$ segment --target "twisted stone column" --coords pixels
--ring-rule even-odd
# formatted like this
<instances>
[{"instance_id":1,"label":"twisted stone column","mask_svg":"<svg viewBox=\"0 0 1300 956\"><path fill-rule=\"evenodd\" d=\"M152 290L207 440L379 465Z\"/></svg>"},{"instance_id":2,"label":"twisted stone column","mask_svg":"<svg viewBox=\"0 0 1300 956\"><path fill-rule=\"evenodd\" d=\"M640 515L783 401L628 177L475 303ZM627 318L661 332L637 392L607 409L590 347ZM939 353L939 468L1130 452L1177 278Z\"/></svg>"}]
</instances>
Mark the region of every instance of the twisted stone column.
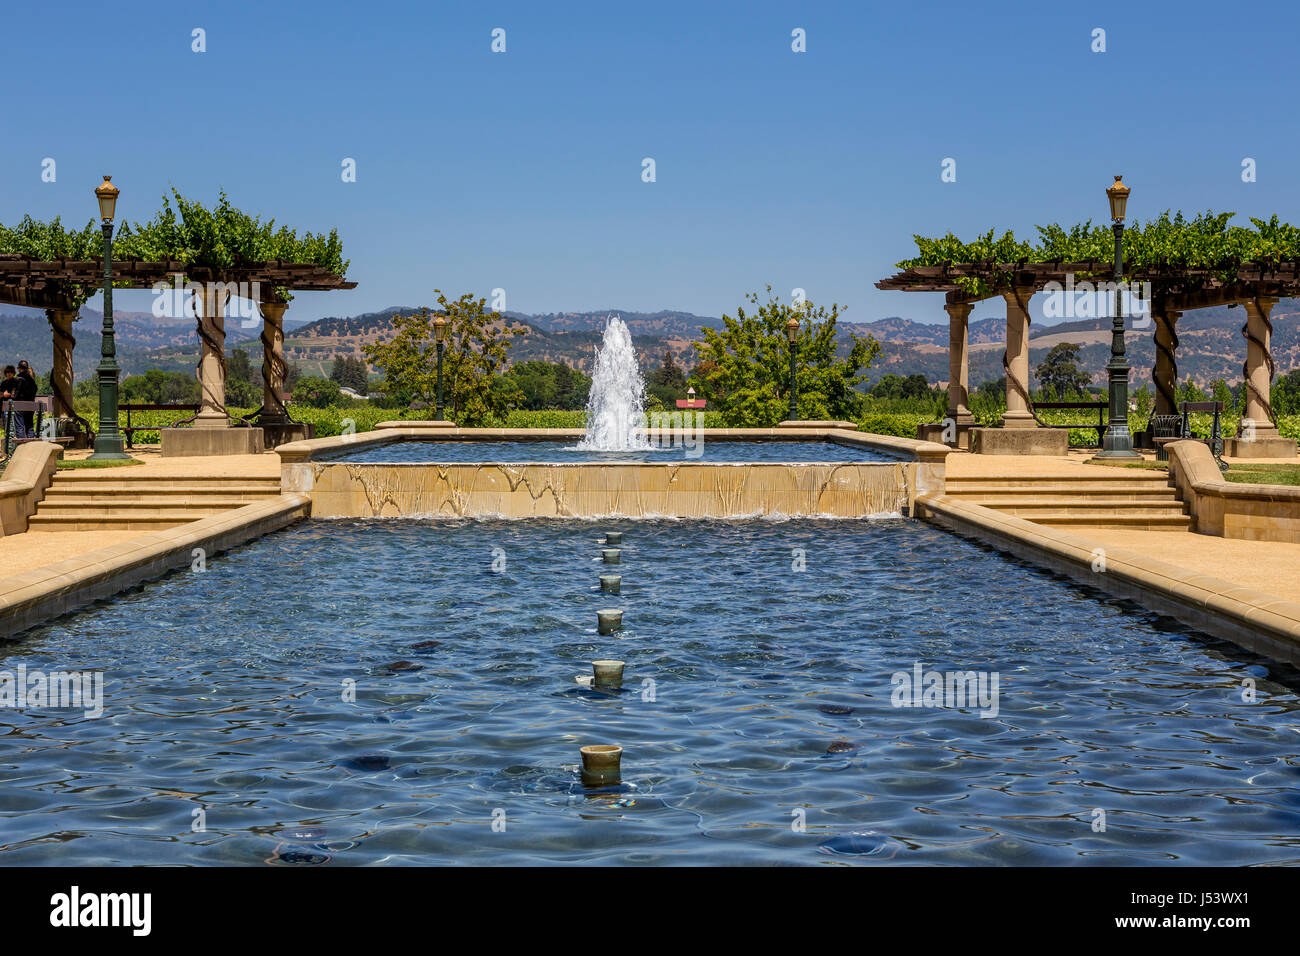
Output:
<instances>
[{"instance_id":1,"label":"twisted stone column","mask_svg":"<svg viewBox=\"0 0 1300 956\"><path fill-rule=\"evenodd\" d=\"M1271 309L1278 300L1274 297L1255 297L1243 303L1248 317L1242 331L1247 341L1247 357L1242 369L1246 393L1246 407L1244 419L1254 424L1254 439L1259 440L1280 438L1271 404L1271 382L1276 369L1271 353L1272 324L1270 318Z\"/></svg>"},{"instance_id":2,"label":"twisted stone column","mask_svg":"<svg viewBox=\"0 0 1300 956\"><path fill-rule=\"evenodd\" d=\"M1037 424L1032 413L1029 389L1029 335L1030 319L1027 308L1031 292L1026 289L1017 289L1003 293L1007 308L1006 348L1003 358L1003 366L1006 373L1006 399L1007 409L1002 418L1003 428L1035 428Z\"/></svg>"},{"instance_id":3,"label":"twisted stone column","mask_svg":"<svg viewBox=\"0 0 1300 956\"><path fill-rule=\"evenodd\" d=\"M283 318L288 303L263 302L260 307L263 318L263 327L260 338L263 349L262 373L264 392L260 422L268 424L280 424L288 422L289 418L282 398L287 372L287 365L283 356Z\"/></svg>"},{"instance_id":4,"label":"twisted stone column","mask_svg":"<svg viewBox=\"0 0 1300 956\"><path fill-rule=\"evenodd\" d=\"M1176 350L1179 344L1179 339L1176 333L1176 322L1183 312L1158 307L1152 310L1155 321L1154 342L1156 352L1155 363L1152 369L1152 379L1156 390L1154 415L1170 415L1177 414L1176 392L1177 378Z\"/></svg>"},{"instance_id":5,"label":"twisted stone column","mask_svg":"<svg viewBox=\"0 0 1300 956\"><path fill-rule=\"evenodd\" d=\"M51 371L54 411L55 417L70 418L75 417L73 398L73 354L76 342L72 332L72 324L76 317L76 310L46 309L46 316L52 331L53 351L53 363Z\"/></svg>"},{"instance_id":6,"label":"twisted stone column","mask_svg":"<svg viewBox=\"0 0 1300 956\"><path fill-rule=\"evenodd\" d=\"M193 423L195 428L226 428L230 426L225 400L225 387L227 367L224 351L225 334L224 325L224 313L230 292L212 283L206 283L198 302L199 312L197 332L202 344L197 374L201 387L201 407Z\"/></svg>"},{"instance_id":7,"label":"twisted stone column","mask_svg":"<svg viewBox=\"0 0 1300 956\"><path fill-rule=\"evenodd\" d=\"M973 307L973 303L946 304L950 323L948 405L947 416L959 424L970 424L975 421L968 407L969 397L968 368L968 320Z\"/></svg>"}]
</instances>

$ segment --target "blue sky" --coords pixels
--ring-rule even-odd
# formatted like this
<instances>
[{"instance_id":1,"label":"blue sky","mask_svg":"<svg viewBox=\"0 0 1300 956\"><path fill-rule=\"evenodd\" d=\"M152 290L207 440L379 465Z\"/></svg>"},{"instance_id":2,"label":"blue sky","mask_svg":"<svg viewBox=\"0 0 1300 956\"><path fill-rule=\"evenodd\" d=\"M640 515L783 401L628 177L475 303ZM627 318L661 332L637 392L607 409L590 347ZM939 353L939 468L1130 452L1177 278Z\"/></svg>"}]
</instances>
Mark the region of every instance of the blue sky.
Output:
<instances>
[{"instance_id":1,"label":"blue sky","mask_svg":"<svg viewBox=\"0 0 1300 956\"><path fill-rule=\"evenodd\" d=\"M0 222L13 223L25 213L83 224L94 212L93 187L109 172L123 191L118 217L147 219L169 185L209 202L223 185L236 205L301 229L340 230L356 291L300 294L288 316L300 319L430 302L435 286L454 294L503 288L512 311L678 309L717 316L769 282L783 296L800 287L815 301L847 303L854 322L896 315L942 321L942 296L879 292L872 284L913 251L912 234L1012 229L1030 235L1035 223L1105 217L1104 187L1120 172L1133 190L1129 216L1142 219L1168 208L1228 210L1300 221L1295 59L1300 14L1291 2L1238 6L1186 1L1055 5L1036 3L242 3L10 4L1 43L10 113L0 150ZM941 182L941 161L956 159L957 182ZM40 181L45 157L57 160L57 182ZM506 30L506 53L491 53L491 31ZM1091 52L1092 30L1106 29L1106 53ZM1257 182L1240 179L1245 156L1257 161ZM341 181L343 159L356 159L357 182ZM791 51L794 28L806 30L807 53ZM194 28L206 30L206 53L191 52ZM641 181L644 157L656 160L656 182ZM147 308L146 298L121 295L118 308Z\"/></svg>"}]
</instances>

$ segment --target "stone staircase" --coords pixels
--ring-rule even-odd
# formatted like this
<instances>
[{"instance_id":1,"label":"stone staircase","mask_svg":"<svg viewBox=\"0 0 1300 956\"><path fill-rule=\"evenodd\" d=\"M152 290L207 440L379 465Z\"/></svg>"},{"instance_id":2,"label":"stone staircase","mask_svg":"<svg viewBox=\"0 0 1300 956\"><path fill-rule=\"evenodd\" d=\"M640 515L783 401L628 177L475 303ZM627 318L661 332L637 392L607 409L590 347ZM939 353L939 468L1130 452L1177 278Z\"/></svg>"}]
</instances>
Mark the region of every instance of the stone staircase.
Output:
<instances>
[{"instance_id":1,"label":"stone staircase","mask_svg":"<svg viewBox=\"0 0 1300 956\"><path fill-rule=\"evenodd\" d=\"M982 506L1037 523L1065 530L1084 528L1185 531L1190 530L1191 520L1164 472L1095 466L1081 469L1079 474L1043 474L1021 473L1009 475L947 476L945 496Z\"/></svg>"},{"instance_id":2,"label":"stone staircase","mask_svg":"<svg viewBox=\"0 0 1300 956\"><path fill-rule=\"evenodd\" d=\"M28 524L31 532L107 530L150 531L167 529L280 495L279 476L252 477L195 476L165 477L154 474L136 475L124 474L128 469L58 471Z\"/></svg>"}]
</instances>

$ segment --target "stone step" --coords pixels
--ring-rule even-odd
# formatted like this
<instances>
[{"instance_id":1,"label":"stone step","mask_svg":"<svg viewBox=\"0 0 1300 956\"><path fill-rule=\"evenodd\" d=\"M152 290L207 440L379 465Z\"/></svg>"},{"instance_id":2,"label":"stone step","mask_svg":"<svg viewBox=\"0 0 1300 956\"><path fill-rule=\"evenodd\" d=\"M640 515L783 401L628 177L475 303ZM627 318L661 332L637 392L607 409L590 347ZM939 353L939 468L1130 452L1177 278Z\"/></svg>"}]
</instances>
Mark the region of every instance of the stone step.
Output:
<instances>
[{"instance_id":1,"label":"stone step","mask_svg":"<svg viewBox=\"0 0 1300 956\"><path fill-rule=\"evenodd\" d=\"M142 485L157 485L161 487L187 487L204 488L230 484L251 485L261 487L279 487L280 476L214 476L192 475L172 477L155 474L133 475L122 474L128 469L107 469L100 472L93 470L77 470L58 472L53 476L52 485L82 486L89 485L115 487L136 487Z\"/></svg>"},{"instance_id":2,"label":"stone step","mask_svg":"<svg viewBox=\"0 0 1300 956\"><path fill-rule=\"evenodd\" d=\"M278 496L261 494L241 496L200 495L192 497L181 495L159 495L63 494L52 496L47 495L38 505L38 513L75 509L89 511L101 511L124 510L133 511L166 509L191 511L200 510L206 513L217 513Z\"/></svg>"},{"instance_id":3,"label":"stone step","mask_svg":"<svg viewBox=\"0 0 1300 956\"><path fill-rule=\"evenodd\" d=\"M1164 531L1189 531L1191 526L1191 518L1185 515L1150 516L1132 515L1098 517L1056 514L1058 515L1044 515L1026 519L1045 526L1068 530L1077 530L1082 527L1108 529L1118 529Z\"/></svg>"},{"instance_id":4,"label":"stone step","mask_svg":"<svg viewBox=\"0 0 1300 956\"><path fill-rule=\"evenodd\" d=\"M1134 484L1080 487L1058 484L1004 486L1004 485L977 485L947 486L945 493L952 497L968 500L980 498L1017 497L1045 495L1085 499L1101 496L1121 496L1137 498L1160 498L1177 494L1176 490L1166 485Z\"/></svg>"},{"instance_id":5,"label":"stone step","mask_svg":"<svg viewBox=\"0 0 1300 956\"><path fill-rule=\"evenodd\" d=\"M975 487L989 487L993 488L1054 486L1074 489L1120 487L1167 487L1170 481L1167 474L1160 472L1145 473L1134 470L1132 474L1109 477L1064 475L1060 474L1042 475L1019 474L1002 476L959 476L947 475L945 480L948 490L959 490Z\"/></svg>"},{"instance_id":6,"label":"stone step","mask_svg":"<svg viewBox=\"0 0 1300 956\"><path fill-rule=\"evenodd\" d=\"M155 496L168 497L174 496L200 499L240 497L262 498L279 496L279 487L233 484L198 488L181 488L163 485L142 485L125 488L108 488L97 485L82 485L66 486L56 484L47 489L46 496L68 497L72 496L101 499L124 497Z\"/></svg>"},{"instance_id":7,"label":"stone step","mask_svg":"<svg viewBox=\"0 0 1300 956\"><path fill-rule=\"evenodd\" d=\"M86 483L65 484L56 479L46 491L46 495L56 494L99 495L147 494L160 495L176 494L202 496L227 496L233 494L246 494L262 496L274 496L280 493L279 484L254 484L233 481L221 484L211 483L200 485L163 482L136 483L132 484Z\"/></svg>"},{"instance_id":8,"label":"stone step","mask_svg":"<svg viewBox=\"0 0 1300 956\"><path fill-rule=\"evenodd\" d=\"M137 517L123 518L107 517L69 519L34 516L30 519L28 530L33 533L81 531L102 531L107 530L120 531L145 532L171 529L187 524L205 516L187 516L183 518L143 518Z\"/></svg>"},{"instance_id":9,"label":"stone step","mask_svg":"<svg viewBox=\"0 0 1300 956\"><path fill-rule=\"evenodd\" d=\"M1061 510L1082 509L1172 509L1181 512L1184 504L1171 493L1163 496L1137 495L1102 495L1080 496L1045 495L950 495L950 497L996 510L1005 510L1009 508L1038 507L1049 507Z\"/></svg>"},{"instance_id":10,"label":"stone step","mask_svg":"<svg viewBox=\"0 0 1300 956\"><path fill-rule=\"evenodd\" d=\"M1146 517L1150 518L1174 516L1186 517L1181 505L1166 508L1145 506L1117 505L1090 507L1081 506L1071 503L1040 504L1034 503L1015 506L985 506L1000 513L1013 515L1035 521L1041 521L1052 516L1065 515L1077 520L1094 519L1107 519L1113 517Z\"/></svg>"}]
</instances>

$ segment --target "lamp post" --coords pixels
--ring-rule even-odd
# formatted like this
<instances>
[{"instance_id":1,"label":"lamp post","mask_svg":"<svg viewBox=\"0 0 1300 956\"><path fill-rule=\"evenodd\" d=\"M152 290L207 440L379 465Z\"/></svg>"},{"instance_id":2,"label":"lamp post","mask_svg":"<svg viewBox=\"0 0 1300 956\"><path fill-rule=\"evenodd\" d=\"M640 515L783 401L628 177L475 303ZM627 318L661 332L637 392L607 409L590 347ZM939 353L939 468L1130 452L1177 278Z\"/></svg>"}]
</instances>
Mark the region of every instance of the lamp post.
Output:
<instances>
[{"instance_id":1,"label":"lamp post","mask_svg":"<svg viewBox=\"0 0 1300 956\"><path fill-rule=\"evenodd\" d=\"M443 357L444 345L449 322L442 314L434 317L433 324L437 358L437 383L435 416L439 420L444 420L443 401Z\"/></svg>"},{"instance_id":2,"label":"lamp post","mask_svg":"<svg viewBox=\"0 0 1300 956\"><path fill-rule=\"evenodd\" d=\"M1142 456L1133 449L1131 436L1128 426L1128 379L1130 366L1126 359L1125 338L1121 285L1123 276L1122 246L1126 205L1130 190L1122 181L1121 176L1115 175L1115 181L1106 191L1109 202L1115 240L1114 263L1115 307L1112 330L1111 361L1107 364L1109 393L1109 426L1103 438L1103 447L1097 457L1107 459L1127 459L1140 460Z\"/></svg>"},{"instance_id":3,"label":"lamp post","mask_svg":"<svg viewBox=\"0 0 1300 956\"><path fill-rule=\"evenodd\" d=\"M793 421L797 420L797 381L796 368L797 340L800 328L799 320L793 315L785 325L785 333L790 345L790 402L788 414L788 420Z\"/></svg>"},{"instance_id":4,"label":"lamp post","mask_svg":"<svg viewBox=\"0 0 1300 956\"><path fill-rule=\"evenodd\" d=\"M104 297L101 358L97 371L99 387L99 426L90 460L120 460L130 458L123 450L123 440L118 423L118 380L120 368L115 357L112 302L112 240L115 205L120 190L111 184L111 176L104 176L104 182L94 190L99 205L104 241Z\"/></svg>"}]
</instances>

